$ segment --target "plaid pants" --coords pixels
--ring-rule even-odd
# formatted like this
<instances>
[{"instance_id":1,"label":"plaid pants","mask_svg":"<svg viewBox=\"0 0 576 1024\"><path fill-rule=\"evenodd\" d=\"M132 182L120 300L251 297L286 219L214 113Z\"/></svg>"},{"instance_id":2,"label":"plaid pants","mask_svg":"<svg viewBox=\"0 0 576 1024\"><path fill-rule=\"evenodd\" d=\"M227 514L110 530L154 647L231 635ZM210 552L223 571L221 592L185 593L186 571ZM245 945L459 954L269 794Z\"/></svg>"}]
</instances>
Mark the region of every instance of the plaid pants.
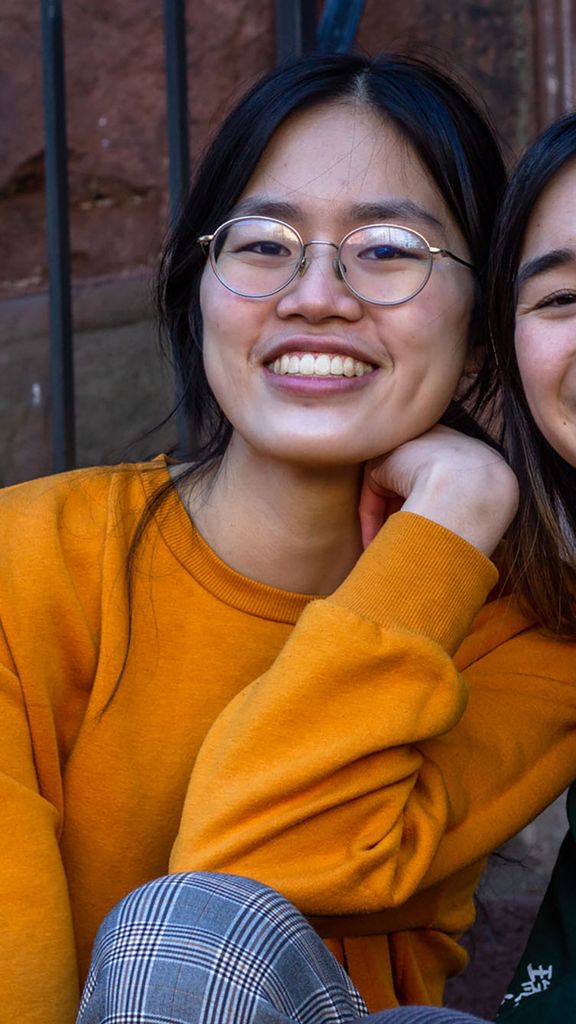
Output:
<instances>
[{"instance_id":1,"label":"plaid pants","mask_svg":"<svg viewBox=\"0 0 576 1024\"><path fill-rule=\"evenodd\" d=\"M222 874L189 873L163 877L130 893L105 919L96 939L91 967L76 1024L351 1024L361 1019L364 1024L481 1024L476 1018L450 1010L416 1007L407 1007L370 1015L353 983L305 919L288 901L275 891L249 879Z\"/></svg>"}]
</instances>

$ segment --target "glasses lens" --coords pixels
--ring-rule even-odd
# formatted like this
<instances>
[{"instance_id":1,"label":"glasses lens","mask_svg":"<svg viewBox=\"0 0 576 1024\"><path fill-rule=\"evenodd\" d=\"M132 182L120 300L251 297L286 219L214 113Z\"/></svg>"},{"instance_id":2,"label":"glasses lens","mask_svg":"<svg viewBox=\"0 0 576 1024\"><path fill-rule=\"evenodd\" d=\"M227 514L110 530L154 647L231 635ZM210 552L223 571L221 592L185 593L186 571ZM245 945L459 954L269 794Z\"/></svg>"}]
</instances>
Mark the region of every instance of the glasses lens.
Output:
<instances>
[{"instance_id":1,"label":"glasses lens","mask_svg":"<svg viewBox=\"0 0 576 1024\"><path fill-rule=\"evenodd\" d=\"M381 304L392 304L404 301L418 293L426 283L430 275L432 262L432 255L426 242L420 235L405 228L389 225L375 225L361 228L351 233L341 247L340 260L343 276L352 289L363 298Z\"/></svg>"},{"instance_id":2,"label":"glasses lens","mask_svg":"<svg viewBox=\"0 0 576 1024\"><path fill-rule=\"evenodd\" d=\"M211 262L214 270L221 282L231 290L242 295L255 297L269 295L283 288L294 275L302 257L302 247L299 237L293 229L279 221L262 217L234 219L220 227L214 237L211 250Z\"/></svg>"}]
</instances>

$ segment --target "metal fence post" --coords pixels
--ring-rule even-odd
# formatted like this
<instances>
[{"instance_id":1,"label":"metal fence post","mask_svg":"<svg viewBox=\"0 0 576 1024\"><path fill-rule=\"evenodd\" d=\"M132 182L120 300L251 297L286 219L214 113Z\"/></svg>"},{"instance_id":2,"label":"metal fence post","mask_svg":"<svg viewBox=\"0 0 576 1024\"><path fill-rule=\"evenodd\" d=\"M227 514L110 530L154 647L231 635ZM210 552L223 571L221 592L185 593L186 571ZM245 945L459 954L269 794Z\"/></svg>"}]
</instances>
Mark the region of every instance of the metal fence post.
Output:
<instances>
[{"instance_id":1,"label":"metal fence post","mask_svg":"<svg viewBox=\"0 0 576 1024\"><path fill-rule=\"evenodd\" d=\"M165 0L164 7L166 75L167 85L167 113L169 160L169 186L171 225L175 224L184 204L189 190L190 170L188 115L186 33L185 0ZM179 447L184 455L190 446L189 423L183 403L183 382L176 377L177 424Z\"/></svg>"},{"instance_id":2,"label":"metal fence post","mask_svg":"<svg viewBox=\"0 0 576 1024\"><path fill-rule=\"evenodd\" d=\"M176 219L186 198L189 186L190 171L188 117L186 34L186 24L184 0L165 0L164 12L165 18L165 48L167 91L167 113L169 156L169 187L172 222Z\"/></svg>"},{"instance_id":3,"label":"metal fence post","mask_svg":"<svg viewBox=\"0 0 576 1024\"><path fill-rule=\"evenodd\" d=\"M280 62L291 57L297 57L314 50L316 45L316 27L315 4L314 0L276 0L276 51L277 61Z\"/></svg>"},{"instance_id":4,"label":"metal fence post","mask_svg":"<svg viewBox=\"0 0 576 1024\"><path fill-rule=\"evenodd\" d=\"M65 84L62 6L61 0L42 0L41 11L45 129L46 196L49 281L51 360L51 401L53 468L55 473L75 466L74 386L70 270Z\"/></svg>"}]
</instances>

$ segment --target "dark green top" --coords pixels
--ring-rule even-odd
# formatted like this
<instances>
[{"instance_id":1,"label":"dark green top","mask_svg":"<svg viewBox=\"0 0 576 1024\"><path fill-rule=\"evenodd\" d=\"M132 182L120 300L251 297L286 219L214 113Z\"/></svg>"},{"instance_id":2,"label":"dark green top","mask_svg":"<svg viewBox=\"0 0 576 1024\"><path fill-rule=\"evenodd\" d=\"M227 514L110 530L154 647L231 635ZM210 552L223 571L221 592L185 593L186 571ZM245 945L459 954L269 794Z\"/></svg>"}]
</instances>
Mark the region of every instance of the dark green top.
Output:
<instances>
[{"instance_id":1,"label":"dark green top","mask_svg":"<svg viewBox=\"0 0 576 1024\"><path fill-rule=\"evenodd\" d=\"M576 1020L576 782L568 790L567 807L569 829L560 849L550 882L524 952L496 1018L498 1022L509 1022L513 1024L574 1024Z\"/></svg>"}]
</instances>

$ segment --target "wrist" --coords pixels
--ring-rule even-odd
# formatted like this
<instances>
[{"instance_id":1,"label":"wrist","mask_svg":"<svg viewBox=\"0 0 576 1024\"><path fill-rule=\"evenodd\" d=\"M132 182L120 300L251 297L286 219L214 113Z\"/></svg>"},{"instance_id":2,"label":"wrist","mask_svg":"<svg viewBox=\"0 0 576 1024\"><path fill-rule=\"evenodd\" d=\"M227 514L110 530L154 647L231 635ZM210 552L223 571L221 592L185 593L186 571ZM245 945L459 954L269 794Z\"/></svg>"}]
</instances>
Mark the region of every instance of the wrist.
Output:
<instances>
[{"instance_id":1,"label":"wrist","mask_svg":"<svg viewBox=\"0 0 576 1024\"><path fill-rule=\"evenodd\" d=\"M403 510L420 515L452 531L489 557L496 548L514 517L518 503L518 485L514 473L501 459L492 464L487 465L480 474L477 467L447 474L443 467L432 467L425 479L420 479L404 503Z\"/></svg>"}]
</instances>

